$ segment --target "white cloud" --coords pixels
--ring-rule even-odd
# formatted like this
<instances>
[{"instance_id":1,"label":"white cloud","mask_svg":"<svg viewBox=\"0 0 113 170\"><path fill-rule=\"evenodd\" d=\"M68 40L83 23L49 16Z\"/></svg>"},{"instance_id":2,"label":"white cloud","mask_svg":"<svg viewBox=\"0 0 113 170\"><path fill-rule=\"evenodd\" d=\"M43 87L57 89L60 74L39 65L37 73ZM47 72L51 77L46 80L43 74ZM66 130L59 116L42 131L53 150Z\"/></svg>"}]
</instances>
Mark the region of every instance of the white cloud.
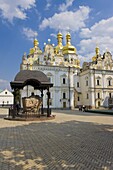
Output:
<instances>
[{"instance_id":1,"label":"white cloud","mask_svg":"<svg viewBox=\"0 0 113 170\"><path fill-rule=\"evenodd\" d=\"M26 39L33 41L34 38L37 37L38 33L35 31L34 31L30 28L25 28L24 26L23 30L23 34L28 38Z\"/></svg>"},{"instance_id":2,"label":"white cloud","mask_svg":"<svg viewBox=\"0 0 113 170\"><path fill-rule=\"evenodd\" d=\"M98 45L100 49L100 53L102 54L104 54L102 53L106 51L106 47L109 50L113 53L113 47L112 49L113 43L113 17L110 18L105 20L98 21L100 22L94 24L91 28L86 28L82 29L81 34L80 33L81 38L85 38L81 40L79 46L80 44L80 49L79 53L83 55L89 56L91 58L94 54L95 56L95 49L96 45Z\"/></svg>"},{"instance_id":3,"label":"white cloud","mask_svg":"<svg viewBox=\"0 0 113 170\"><path fill-rule=\"evenodd\" d=\"M6 80L0 79L0 90L2 90L6 89L11 90L10 83Z\"/></svg>"},{"instance_id":4,"label":"white cloud","mask_svg":"<svg viewBox=\"0 0 113 170\"><path fill-rule=\"evenodd\" d=\"M88 38L94 36L103 36L101 37L106 36L108 36L113 37L113 17L110 18L106 20L102 20L99 22L93 25L90 29L88 28L86 28L82 29L81 33L81 37Z\"/></svg>"},{"instance_id":5,"label":"white cloud","mask_svg":"<svg viewBox=\"0 0 113 170\"><path fill-rule=\"evenodd\" d=\"M75 0L66 0L66 3L61 4L59 7L59 11L63 11L62 12L67 10L68 8L68 7L72 6L72 5L74 1Z\"/></svg>"},{"instance_id":6,"label":"white cloud","mask_svg":"<svg viewBox=\"0 0 113 170\"><path fill-rule=\"evenodd\" d=\"M12 23L14 18L22 19L23 20L27 18L27 14L26 11L31 8L35 6L35 0L10 0L12 1L8 0L0 0L0 5L1 17L3 17L3 18L8 20L8 21Z\"/></svg>"},{"instance_id":7,"label":"white cloud","mask_svg":"<svg viewBox=\"0 0 113 170\"><path fill-rule=\"evenodd\" d=\"M49 27L57 31L60 30L62 31L66 31L70 30L76 32L74 31L78 31L81 28L85 27L85 21L88 19L89 15L90 9L89 7L81 6L80 6L78 10L74 12L70 11L68 11L62 12L58 14L59 13L56 13L51 17L47 19L47 18L44 19L40 25L39 28L42 30L47 29L45 28Z\"/></svg>"},{"instance_id":8,"label":"white cloud","mask_svg":"<svg viewBox=\"0 0 113 170\"><path fill-rule=\"evenodd\" d=\"M57 35L53 33L51 33L50 36L53 37L57 38Z\"/></svg>"},{"instance_id":9,"label":"white cloud","mask_svg":"<svg viewBox=\"0 0 113 170\"><path fill-rule=\"evenodd\" d=\"M51 0L46 0L46 4L47 2L45 9L45 10L49 10L51 6Z\"/></svg>"}]
</instances>

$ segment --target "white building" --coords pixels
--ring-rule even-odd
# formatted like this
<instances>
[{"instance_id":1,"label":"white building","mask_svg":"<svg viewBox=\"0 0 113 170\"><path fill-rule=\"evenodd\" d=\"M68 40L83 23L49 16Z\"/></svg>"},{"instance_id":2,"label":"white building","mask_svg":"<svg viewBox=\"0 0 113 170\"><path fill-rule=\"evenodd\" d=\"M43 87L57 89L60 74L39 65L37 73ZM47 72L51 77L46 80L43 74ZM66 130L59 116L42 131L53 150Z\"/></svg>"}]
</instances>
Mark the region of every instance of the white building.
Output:
<instances>
[{"instance_id":1,"label":"white building","mask_svg":"<svg viewBox=\"0 0 113 170\"><path fill-rule=\"evenodd\" d=\"M95 50L96 51L96 55L91 59L94 60L90 63L84 63L82 70L79 75L80 77L80 82L84 82L84 87L82 84L81 87L81 99L82 99L81 103L85 103L85 105L89 105L95 108L102 106L105 107L113 107L113 62L111 53L107 51L102 55L100 54L99 49L97 46Z\"/></svg>"},{"instance_id":2,"label":"white building","mask_svg":"<svg viewBox=\"0 0 113 170\"><path fill-rule=\"evenodd\" d=\"M28 55L24 54L21 65L20 70L28 70L26 69L34 70L38 70L44 72L48 77L51 83L55 85L50 89L51 97L50 102L51 108L73 108L83 104L89 106L93 108L102 106L108 108L110 100L112 103L113 85L113 62L111 54L107 51L102 55L100 54L98 46L96 49L96 55L92 58L92 62L87 62L83 63L83 68L80 67L80 62L77 55L76 48L71 45L71 35L67 32L66 39L66 44L67 45L63 46L62 41L62 34L59 32L57 36L58 44L56 47L49 43L45 45L43 53L38 46L38 42L35 38L34 43L34 47L30 49L30 53ZM24 88L21 92L21 97L30 96L32 92L39 95L39 92L34 90L33 87L29 86ZM45 108L47 103L46 95L45 94L43 102ZM112 98L109 100L107 99Z\"/></svg>"},{"instance_id":3,"label":"white building","mask_svg":"<svg viewBox=\"0 0 113 170\"><path fill-rule=\"evenodd\" d=\"M12 93L6 89L0 92L0 105L12 105L13 103L14 98Z\"/></svg>"}]
</instances>

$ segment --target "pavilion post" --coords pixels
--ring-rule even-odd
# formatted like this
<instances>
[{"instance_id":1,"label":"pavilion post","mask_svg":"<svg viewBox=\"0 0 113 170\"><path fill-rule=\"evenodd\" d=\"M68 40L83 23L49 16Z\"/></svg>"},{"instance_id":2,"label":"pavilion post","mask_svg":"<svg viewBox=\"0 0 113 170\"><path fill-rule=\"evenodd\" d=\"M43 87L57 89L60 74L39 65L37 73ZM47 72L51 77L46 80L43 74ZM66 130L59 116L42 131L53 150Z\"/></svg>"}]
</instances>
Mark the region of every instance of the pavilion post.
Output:
<instances>
[{"instance_id":1,"label":"pavilion post","mask_svg":"<svg viewBox=\"0 0 113 170\"><path fill-rule=\"evenodd\" d=\"M43 95L43 90L42 88L41 93L42 102L41 109L41 114L43 115L44 114L43 109L43 99L44 93Z\"/></svg>"},{"instance_id":2,"label":"pavilion post","mask_svg":"<svg viewBox=\"0 0 113 170\"><path fill-rule=\"evenodd\" d=\"M15 118L16 110L16 88L14 88L14 92L13 93L14 97L13 102L13 107L9 109L12 109L10 111L12 115L12 118Z\"/></svg>"},{"instance_id":3,"label":"pavilion post","mask_svg":"<svg viewBox=\"0 0 113 170\"><path fill-rule=\"evenodd\" d=\"M13 92L14 98L13 104L16 105L16 89L14 87L14 94Z\"/></svg>"},{"instance_id":4,"label":"pavilion post","mask_svg":"<svg viewBox=\"0 0 113 170\"><path fill-rule=\"evenodd\" d=\"M49 104L50 96L49 87L47 90L47 117L51 116L50 115L50 111Z\"/></svg>"}]
</instances>

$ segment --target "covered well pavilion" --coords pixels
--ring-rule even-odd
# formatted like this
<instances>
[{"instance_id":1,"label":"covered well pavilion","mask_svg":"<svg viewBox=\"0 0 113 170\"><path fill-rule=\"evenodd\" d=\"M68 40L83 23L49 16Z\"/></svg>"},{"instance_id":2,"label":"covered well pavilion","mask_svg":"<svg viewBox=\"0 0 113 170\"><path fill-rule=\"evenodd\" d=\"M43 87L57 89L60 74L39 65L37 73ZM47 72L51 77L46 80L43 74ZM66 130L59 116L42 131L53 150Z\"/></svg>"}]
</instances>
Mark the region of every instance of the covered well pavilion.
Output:
<instances>
[{"instance_id":1,"label":"covered well pavilion","mask_svg":"<svg viewBox=\"0 0 113 170\"><path fill-rule=\"evenodd\" d=\"M40 90L41 94L42 102L41 110L41 114L43 114L44 109L43 108L43 95L44 97L43 91L46 90L47 90L47 117L51 116L50 115L50 109L49 104L50 94L49 89L54 86L52 85L54 84L50 83L48 78L44 73L40 71L28 70L20 70L22 71L18 72L14 79L14 81L10 82L11 87L14 91L14 105L16 104L15 95L16 94L15 91L18 90L22 89L26 86L30 85L34 87L35 90Z\"/></svg>"}]
</instances>

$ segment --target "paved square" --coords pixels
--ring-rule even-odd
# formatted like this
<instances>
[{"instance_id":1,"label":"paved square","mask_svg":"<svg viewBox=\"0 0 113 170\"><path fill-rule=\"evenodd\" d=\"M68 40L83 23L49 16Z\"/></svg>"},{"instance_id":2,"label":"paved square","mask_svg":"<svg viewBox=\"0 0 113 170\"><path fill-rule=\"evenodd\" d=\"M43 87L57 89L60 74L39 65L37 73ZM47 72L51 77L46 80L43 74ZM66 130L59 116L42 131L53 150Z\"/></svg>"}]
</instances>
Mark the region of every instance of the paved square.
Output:
<instances>
[{"instance_id":1,"label":"paved square","mask_svg":"<svg viewBox=\"0 0 113 170\"><path fill-rule=\"evenodd\" d=\"M113 115L106 115L80 112L76 110L70 111L63 111L57 110L52 113L56 115L56 118L53 120L45 121L41 122L35 121L31 122L9 121L3 119L4 115L0 115L0 170L113 170Z\"/></svg>"}]
</instances>

